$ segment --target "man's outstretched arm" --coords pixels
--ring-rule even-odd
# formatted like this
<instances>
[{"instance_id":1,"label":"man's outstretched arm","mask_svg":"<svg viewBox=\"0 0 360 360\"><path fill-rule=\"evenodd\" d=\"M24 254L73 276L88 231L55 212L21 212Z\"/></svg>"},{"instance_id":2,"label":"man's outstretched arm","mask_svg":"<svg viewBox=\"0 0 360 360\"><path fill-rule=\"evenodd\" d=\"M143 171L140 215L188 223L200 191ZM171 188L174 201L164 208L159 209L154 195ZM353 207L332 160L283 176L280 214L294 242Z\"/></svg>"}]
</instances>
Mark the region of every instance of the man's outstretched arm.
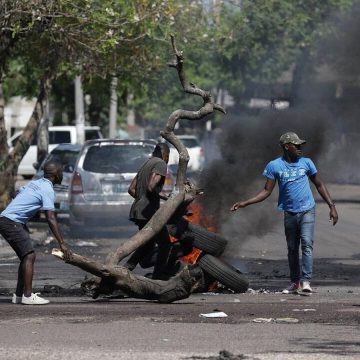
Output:
<instances>
[{"instance_id":1,"label":"man's outstretched arm","mask_svg":"<svg viewBox=\"0 0 360 360\"><path fill-rule=\"evenodd\" d=\"M264 189L259 192L258 194L253 197L243 201L239 201L233 204L231 208L230 207L230 211L236 211L237 209L246 207L246 206L261 202L263 201L270 196L274 188L276 181L268 178L265 184Z\"/></svg>"}]
</instances>

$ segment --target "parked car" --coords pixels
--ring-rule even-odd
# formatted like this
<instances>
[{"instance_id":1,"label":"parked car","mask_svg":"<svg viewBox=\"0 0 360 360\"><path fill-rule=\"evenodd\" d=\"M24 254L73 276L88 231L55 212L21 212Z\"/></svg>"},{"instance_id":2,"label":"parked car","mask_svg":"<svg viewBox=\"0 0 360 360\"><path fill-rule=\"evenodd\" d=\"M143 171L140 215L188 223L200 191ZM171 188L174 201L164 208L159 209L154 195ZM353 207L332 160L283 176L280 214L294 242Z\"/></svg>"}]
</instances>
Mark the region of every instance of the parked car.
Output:
<instances>
[{"instance_id":1,"label":"parked car","mask_svg":"<svg viewBox=\"0 0 360 360\"><path fill-rule=\"evenodd\" d=\"M34 179L40 179L43 175L43 168L46 161L51 161L51 160L59 162L63 165L63 179L61 184L55 184L54 189L56 194L55 207L57 212L63 213L67 213L69 208L68 199L68 190L71 178L74 170L78 155L82 146L78 144L70 144L66 143L57 145L46 157L40 166L39 165L37 171L33 178Z\"/></svg>"},{"instance_id":2,"label":"parked car","mask_svg":"<svg viewBox=\"0 0 360 360\"><path fill-rule=\"evenodd\" d=\"M49 146L48 151L51 152L58 144L63 143L68 143L75 144L77 141L76 130L76 126L49 126ZM23 176L25 178L30 178L35 175L36 171L33 165L37 160L37 141L36 136L33 141L28 150L21 161L18 168L18 174ZM103 137L99 127L97 126L85 126L85 140L95 139ZM11 151L16 144L22 134L21 130L8 139L8 145Z\"/></svg>"},{"instance_id":3,"label":"parked car","mask_svg":"<svg viewBox=\"0 0 360 360\"><path fill-rule=\"evenodd\" d=\"M152 155L156 142L151 140L135 140L101 139L86 142L80 152L69 190L69 220L71 231L75 233L81 233L85 227L110 224L118 224L128 219L129 212L133 199L128 193L128 188L132 180L143 163ZM172 191L174 183L173 177L169 171L165 180L164 191Z\"/></svg>"},{"instance_id":4,"label":"parked car","mask_svg":"<svg viewBox=\"0 0 360 360\"><path fill-rule=\"evenodd\" d=\"M184 145L187 149L190 157L188 164L188 171L197 171L202 170L205 160L204 152L197 137L193 135L178 135L177 137L182 141ZM170 147L169 166L175 170L177 167L179 160L179 156L178 152L175 147L169 144Z\"/></svg>"}]
</instances>

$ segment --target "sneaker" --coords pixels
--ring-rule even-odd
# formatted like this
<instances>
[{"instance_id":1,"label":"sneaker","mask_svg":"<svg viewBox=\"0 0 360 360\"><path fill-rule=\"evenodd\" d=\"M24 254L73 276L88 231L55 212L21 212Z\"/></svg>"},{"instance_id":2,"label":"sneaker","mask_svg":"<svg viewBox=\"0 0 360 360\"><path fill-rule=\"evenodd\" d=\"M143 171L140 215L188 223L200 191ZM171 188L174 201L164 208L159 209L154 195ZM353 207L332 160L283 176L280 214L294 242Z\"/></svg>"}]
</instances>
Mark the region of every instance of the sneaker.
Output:
<instances>
[{"instance_id":1,"label":"sneaker","mask_svg":"<svg viewBox=\"0 0 360 360\"><path fill-rule=\"evenodd\" d=\"M41 293L32 293L30 297L25 297L23 294L21 303L27 305L42 305L47 304L51 301L49 301L37 295Z\"/></svg>"},{"instance_id":2,"label":"sneaker","mask_svg":"<svg viewBox=\"0 0 360 360\"><path fill-rule=\"evenodd\" d=\"M22 296L18 296L15 294L13 294L12 299L12 303L15 304L21 304L22 300Z\"/></svg>"},{"instance_id":3,"label":"sneaker","mask_svg":"<svg viewBox=\"0 0 360 360\"><path fill-rule=\"evenodd\" d=\"M285 289L281 292L284 294L290 294L297 293L301 288L300 282L294 282L290 284L288 288Z\"/></svg>"},{"instance_id":4,"label":"sneaker","mask_svg":"<svg viewBox=\"0 0 360 360\"><path fill-rule=\"evenodd\" d=\"M303 292L312 293L312 289L310 285L310 282L308 281L303 281L302 286L302 290Z\"/></svg>"}]
</instances>

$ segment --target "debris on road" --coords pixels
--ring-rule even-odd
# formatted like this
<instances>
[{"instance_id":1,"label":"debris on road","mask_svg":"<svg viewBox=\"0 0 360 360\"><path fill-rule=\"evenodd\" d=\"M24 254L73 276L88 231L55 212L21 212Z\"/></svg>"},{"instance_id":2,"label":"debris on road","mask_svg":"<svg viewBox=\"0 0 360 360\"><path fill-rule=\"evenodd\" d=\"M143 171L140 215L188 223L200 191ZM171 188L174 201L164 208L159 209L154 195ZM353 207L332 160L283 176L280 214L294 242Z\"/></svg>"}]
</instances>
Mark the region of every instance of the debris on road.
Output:
<instances>
[{"instance_id":1,"label":"debris on road","mask_svg":"<svg viewBox=\"0 0 360 360\"><path fill-rule=\"evenodd\" d=\"M80 240L75 243L75 246L82 247L88 246L89 247L96 247L99 245L94 242L90 241L88 241Z\"/></svg>"},{"instance_id":2,"label":"debris on road","mask_svg":"<svg viewBox=\"0 0 360 360\"><path fill-rule=\"evenodd\" d=\"M289 318L257 318L252 320L252 322L259 323L297 323L300 321L298 320L299 319L287 317Z\"/></svg>"},{"instance_id":3,"label":"debris on road","mask_svg":"<svg viewBox=\"0 0 360 360\"><path fill-rule=\"evenodd\" d=\"M272 318L255 318L257 319L253 319L252 322L257 323L268 323L273 322L274 319Z\"/></svg>"},{"instance_id":4,"label":"debris on road","mask_svg":"<svg viewBox=\"0 0 360 360\"><path fill-rule=\"evenodd\" d=\"M226 313L222 312L213 312L211 313L204 313L200 314L200 317L211 318L223 318L229 316Z\"/></svg>"}]
</instances>

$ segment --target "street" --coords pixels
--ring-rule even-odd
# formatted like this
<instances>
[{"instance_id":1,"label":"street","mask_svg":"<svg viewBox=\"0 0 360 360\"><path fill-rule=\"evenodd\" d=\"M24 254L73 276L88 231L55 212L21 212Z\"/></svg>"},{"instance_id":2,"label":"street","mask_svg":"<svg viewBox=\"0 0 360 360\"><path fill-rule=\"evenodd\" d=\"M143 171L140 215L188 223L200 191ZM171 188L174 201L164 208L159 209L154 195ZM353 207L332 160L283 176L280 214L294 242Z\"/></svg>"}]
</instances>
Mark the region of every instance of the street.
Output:
<instances>
[{"instance_id":1,"label":"street","mask_svg":"<svg viewBox=\"0 0 360 360\"><path fill-rule=\"evenodd\" d=\"M360 189L356 186L330 185L329 189L336 203L340 219L334 228L328 221L328 207L319 201L317 209L313 295L285 295L280 292L288 283L286 252L281 216L277 219L278 223L271 232L260 238L254 237L242 244L239 253L227 254L227 260L247 274L250 281L250 290L244 294L218 293L194 294L190 298L171 304L159 304L154 302L114 297L102 297L95 300L81 292L80 284L87 273L62 262L50 255L51 250L56 244L48 237L46 224L31 224L32 237L36 240L37 255L34 284L36 289L52 302L48 306L37 306L12 305L10 299L15 286L18 261L11 249L4 242L0 248L0 307L1 311L0 330L0 359L7 359L96 359L300 359L360 359L359 325L360 321L360 289L358 223L360 216ZM110 229L99 237L95 235L85 239L71 239L66 224L62 224L65 236L74 252L103 260L107 253L134 233L136 228L131 225ZM228 317L208 318L200 315L223 311Z\"/></svg>"}]
</instances>

